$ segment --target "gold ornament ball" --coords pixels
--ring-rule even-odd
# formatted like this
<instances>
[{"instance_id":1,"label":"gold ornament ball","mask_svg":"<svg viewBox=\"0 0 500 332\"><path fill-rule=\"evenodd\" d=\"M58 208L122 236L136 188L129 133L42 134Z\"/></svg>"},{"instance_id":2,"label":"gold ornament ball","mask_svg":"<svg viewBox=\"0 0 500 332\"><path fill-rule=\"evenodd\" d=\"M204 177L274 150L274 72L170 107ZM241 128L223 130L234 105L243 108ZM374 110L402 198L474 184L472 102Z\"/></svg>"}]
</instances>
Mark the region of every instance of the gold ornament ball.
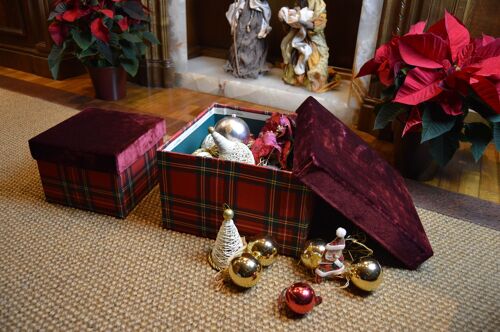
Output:
<instances>
[{"instance_id":1,"label":"gold ornament ball","mask_svg":"<svg viewBox=\"0 0 500 332\"><path fill-rule=\"evenodd\" d=\"M232 219L233 219L234 215L234 211L233 210L228 208L224 210L223 215L224 220L228 221Z\"/></svg>"},{"instance_id":2,"label":"gold ornament ball","mask_svg":"<svg viewBox=\"0 0 500 332\"><path fill-rule=\"evenodd\" d=\"M326 242L321 239L314 239L306 242L305 246L300 258L302 263L309 269L313 270L318 267L322 259L322 257L325 251Z\"/></svg>"},{"instance_id":3,"label":"gold ornament ball","mask_svg":"<svg viewBox=\"0 0 500 332\"><path fill-rule=\"evenodd\" d=\"M246 288L250 288L256 285L261 277L262 267L258 261L252 254L248 253L243 253L241 256L233 258L230 263L228 270L229 271L229 275L234 284L241 287Z\"/></svg>"},{"instance_id":4,"label":"gold ornament ball","mask_svg":"<svg viewBox=\"0 0 500 332\"><path fill-rule=\"evenodd\" d=\"M276 245L274 241L271 237L268 236L251 241L247 244L246 251L252 254L259 262L262 266L266 267L274 263L278 254L278 250Z\"/></svg>"},{"instance_id":5,"label":"gold ornament ball","mask_svg":"<svg viewBox=\"0 0 500 332\"><path fill-rule=\"evenodd\" d=\"M358 262L352 265L350 272L350 279L355 286L362 290L369 292L376 290L380 286L382 282L383 278L382 268L378 261L372 258L363 258Z\"/></svg>"}]
</instances>

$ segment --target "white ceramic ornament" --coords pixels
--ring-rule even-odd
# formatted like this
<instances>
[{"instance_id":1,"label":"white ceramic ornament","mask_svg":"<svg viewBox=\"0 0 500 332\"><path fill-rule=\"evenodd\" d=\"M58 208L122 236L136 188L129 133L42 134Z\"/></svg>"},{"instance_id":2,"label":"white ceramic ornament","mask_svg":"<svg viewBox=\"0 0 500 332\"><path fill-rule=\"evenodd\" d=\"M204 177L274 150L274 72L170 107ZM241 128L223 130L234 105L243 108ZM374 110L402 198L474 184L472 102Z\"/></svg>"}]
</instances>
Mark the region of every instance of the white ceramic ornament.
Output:
<instances>
[{"instance_id":1,"label":"white ceramic ornament","mask_svg":"<svg viewBox=\"0 0 500 332\"><path fill-rule=\"evenodd\" d=\"M240 142L233 142L227 139L219 133L215 131L214 127L209 127L208 129L214 140L214 141L218 148L219 152L219 159L231 161L235 161L255 165L255 161L252 153L250 149L244 144Z\"/></svg>"},{"instance_id":2,"label":"white ceramic ornament","mask_svg":"<svg viewBox=\"0 0 500 332\"><path fill-rule=\"evenodd\" d=\"M209 158L213 158L213 157L210 152L209 152L205 149L204 148L200 148L193 152L192 155L196 156Z\"/></svg>"},{"instance_id":3,"label":"white ceramic ornament","mask_svg":"<svg viewBox=\"0 0 500 332\"><path fill-rule=\"evenodd\" d=\"M214 140L211 134L208 134L203 141L201 145L201 148L204 149L211 149L215 144Z\"/></svg>"}]
</instances>

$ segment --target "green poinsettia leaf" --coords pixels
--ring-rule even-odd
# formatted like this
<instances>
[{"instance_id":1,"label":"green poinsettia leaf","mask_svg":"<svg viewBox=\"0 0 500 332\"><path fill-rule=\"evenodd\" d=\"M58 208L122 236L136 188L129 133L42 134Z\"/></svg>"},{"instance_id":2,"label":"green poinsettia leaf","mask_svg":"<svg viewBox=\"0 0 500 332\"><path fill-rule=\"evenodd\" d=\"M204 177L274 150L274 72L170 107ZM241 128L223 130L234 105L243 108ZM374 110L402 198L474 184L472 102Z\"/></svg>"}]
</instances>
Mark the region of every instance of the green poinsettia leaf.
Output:
<instances>
[{"instance_id":1,"label":"green poinsettia leaf","mask_svg":"<svg viewBox=\"0 0 500 332\"><path fill-rule=\"evenodd\" d=\"M408 111L408 106L402 104L390 102L382 104L374 110L378 112L375 120L374 129L382 129L386 127L388 123L394 120L398 115Z\"/></svg>"},{"instance_id":2,"label":"green poinsettia leaf","mask_svg":"<svg viewBox=\"0 0 500 332\"><path fill-rule=\"evenodd\" d=\"M111 18L106 16L103 19L103 23L110 31L113 27L113 25L115 21Z\"/></svg>"},{"instance_id":3,"label":"green poinsettia leaf","mask_svg":"<svg viewBox=\"0 0 500 332\"><path fill-rule=\"evenodd\" d=\"M60 46L54 45L53 46L48 56L48 62L49 68L54 79L58 78L60 64L62 57L66 48L66 43L64 43Z\"/></svg>"},{"instance_id":4,"label":"green poinsettia leaf","mask_svg":"<svg viewBox=\"0 0 500 332\"><path fill-rule=\"evenodd\" d=\"M493 134L495 146L498 152L499 150L500 152L500 122L496 122L498 123L494 123L493 130Z\"/></svg>"},{"instance_id":5,"label":"green poinsettia leaf","mask_svg":"<svg viewBox=\"0 0 500 332\"><path fill-rule=\"evenodd\" d=\"M73 39L78 46L83 51L87 50L90 46L92 42L92 37L89 33L84 33L76 28L71 30L71 34L73 38Z\"/></svg>"},{"instance_id":6,"label":"green poinsettia leaf","mask_svg":"<svg viewBox=\"0 0 500 332\"><path fill-rule=\"evenodd\" d=\"M132 1L127 1L125 2L121 2L121 5L124 12L132 18L135 19L145 21L149 20L145 13L140 2Z\"/></svg>"},{"instance_id":7,"label":"green poinsettia leaf","mask_svg":"<svg viewBox=\"0 0 500 332\"><path fill-rule=\"evenodd\" d=\"M94 47L90 47L83 51L78 54L77 53L77 58L82 61L86 60L85 59L85 58L97 55L98 53L97 49Z\"/></svg>"},{"instance_id":8,"label":"green poinsettia leaf","mask_svg":"<svg viewBox=\"0 0 500 332\"><path fill-rule=\"evenodd\" d=\"M386 100L390 100L394 99L396 89L395 85L392 85L386 88L381 91L381 95L382 99Z\"/></svg>"},{"instance_id":9,"label":"green poinsettia leaf","mask_svg":"<svg viewBox=\"0 0 500 332\"><path fill-rule=\"evenodd\" d=\"M433 158L439 165L444 167L452 158L459 146L459 131L455 130L451 130L443 134L432 139L428 143L430 152Z\"/></svg>"},{"instance_id":10,"label":"green poinsettia leaf","mask_svg":"<svg viewBox=\"0 0 500 332\"><path fill-rule=\"evenodd\" d=\"M97 40L96 43L99 54L111 65L115 65L114 63L112 51L110 46L107 44L99 40Z\"/></svg>"},{"instance_id":11,"label":"green poinsettia leaf","mask_svg":"<svg viewBox=\"0 0 500 332\"><path fill-rule=\"evenodd\" d=\"M65 3L61 2L62 3L59 3L49 15L48 17L48 21L50 21L54 19L57 16L65 12L67 8L67 6Z\"/></svg>"},{"instance_id":12,"label":"green poinsettia leaf","mask_svg":"<svg viewBox=\"0 0 500 332\"><path fill-rule=\"evenodd\" d=\"M141 43L143 42L142 38L139 37L138 34L135 34L127 32L123 32L121 35L121 38L126 40L132 43Z\"/></svg>"},{"instance_id":13,"label":"green poinsettia leaf","mask_svg":"<svg viewBox=\"0 0 500 332\"><path fill-rule=\"evenodd\" d=\"M136 49L134 45L126 41L122 41L120 44L123 52L123 55L128 59L133 59L138 57L137 54Z\"/></svg>"},{"instance_id":14,"label":"green poinsettia leaf","mask_svg":"<svg viewBox=\"0 0 500 332\"><path fill-rule=\"evenodd\" d=\"M464 134L467 140L472 143L471 151L476 162L480 159L485 149L493 137L492 129L486 124L477 122L478 123L471 123L465 124L464 129L465 127Z\"/></svg>"},{"instance_id":15,"label":"green poinsettia leaf","mask_svg":"<svg viewBox=\"0 0 500 332\"><path fill-rule=\"evenodd\" d=\"M448 117L443 116L444 112L439 111L439 116L435 116L436 106L425 106L422 119L422 132L421 143L422 143L440 136L448 132L452 129L456 122L456 118L447 116Z\"/></svg>"},{"instance_id":16,"label":"green poinsettia leaf","mask_svg":"<svg viewBox=\"0 0 500 332\"><path fill-rule=\"evenodd\" d=\"M147 46L143 43L137 43L135 44L137 49L137 50L140 55L140 56L144 56L145 55L147 50Z\"/></svg>"},{"instance_id":17,"label":"green poinsettia leaf","mask_svg":"<svg viewBox=\"0 0 500 332\"><path fill-rule=\"evenodd\" d=\"M99 5L99 1L97 0L91 0L90 2L91 6L98 6Z\"/></svg>"},{"instance_id":18,"label":"green poinsettia leaf","mask_svg":"<svg viewBox=\"0 0 500 332\"><path fill-rule=\"evenodd\" d=\"M118 34L114 33L110 33L109 38L110 38L109 43L110 46L116 48L120 49L121 47L119 41L120 41L119 36Z\"/></svg>"},{"instance_id":19,"label":"green poinsettia leaf","mask_svg":"<svg viewBox=\"0 0 500 332\"><path fill-rule=\"evenodd\" d=\"M121 56L120 61L121 65L129 75L134 76L137 74L139 65L139 60L136 58L130 59L122 57Z\"/></svg>"},{"instance_id":20,"label":"green poinsettia leaf","mask_svg":"<svg viewBox=\"0 0 500 332\"><path fill-rule=\"evenodd\" d=\"M145 31L143 34L143 37L151 43L151 44L156 45L160 44L159 40L158 40L154 34L149 31Z\"/></svg>"}]
</instances>

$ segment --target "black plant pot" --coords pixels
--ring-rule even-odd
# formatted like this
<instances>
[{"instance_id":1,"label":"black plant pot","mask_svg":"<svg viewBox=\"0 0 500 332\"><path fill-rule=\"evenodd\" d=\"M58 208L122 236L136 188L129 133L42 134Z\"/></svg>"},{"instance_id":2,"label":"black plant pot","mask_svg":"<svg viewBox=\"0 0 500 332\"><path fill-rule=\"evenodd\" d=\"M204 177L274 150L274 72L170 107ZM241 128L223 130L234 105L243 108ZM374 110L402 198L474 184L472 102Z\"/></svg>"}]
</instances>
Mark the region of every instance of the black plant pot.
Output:
<instances>
[{"instance_id":1,"label":"black plant pot","mask_svg":"<svg viewBox=\"0 0 500 332\"><path fill-rule=\"evenodd\" d=\"M428 143L420 143L421 139L421 132L409 132L403 137L401 137L404 127L404 123L399 119L395 119L392 124L393 131L394 155L394 167L400 172L403 177L420 181L427 181L433 179L439 169L439 165L434 161L430 153Z\"/></svg>"},{"instance_id":2,"label":"black plant pot","mask_svg":"<svg viewBox=\"0 0 500 332\"><path fill-rule=\"evenodd\" d=\"M126 96L126 89L127 75L125 70L121 66L117 67L93 67L89 66L87 69L90 75L94 88L96 98L100 99L113 101L121 99Z\"/></svg>"}]
</instances>

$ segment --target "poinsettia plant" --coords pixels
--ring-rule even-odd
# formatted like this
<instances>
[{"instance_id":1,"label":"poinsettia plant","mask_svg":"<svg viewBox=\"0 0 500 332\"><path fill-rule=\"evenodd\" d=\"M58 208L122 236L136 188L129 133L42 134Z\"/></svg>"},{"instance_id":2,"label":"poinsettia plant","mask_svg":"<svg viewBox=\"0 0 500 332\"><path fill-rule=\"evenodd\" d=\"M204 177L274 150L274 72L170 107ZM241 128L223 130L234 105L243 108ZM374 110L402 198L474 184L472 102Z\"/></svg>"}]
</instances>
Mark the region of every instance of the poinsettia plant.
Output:
<instances>
[{"instance_id":1,"label":"poinsettia plant","mask_svg":"<svg viewBox=\"0 0 500 332\"><path fill-rule=\"evenodd\" d=\"M58 75L60 62L65 52L70 51L87 66L103 67L122 66L130 75L135 76L137 72L140 58L144 55L149 44L159 44L158 40L149 30L149 13L147 8L143 6L139 0L54 0L51 5L52 10L48 19L50 23L48 29L54 44L48 59L51 72L55 79Z\"/></svg>"},{"instance_id":2,"label":"poinsettia plant","mask_svg":"<svg viewBox=\"0 0 500 332\"><path fill-rule=\"evenodd\" d=\"M444 165L450 160L462 141L471 142L471 150L475 160L479 160L490 141L494 139L496 149L500 151L500 39L485 35L472 40L466 27L454 16L446 12L444 18L425 30L426 22L419 22L411 27L410 31L403 36L396 36L376 50L375 57L364 64L357 76L376 74L380 81L386 88L382 94L385 101L376 107L375 129L381 129L394 120L403 121L404 127L402 135L412 131L421 131L421 142L429 142L431 156L440 164ZM485 120L480 122L467 122L466 118L471 109L476 112Z\"/></svg>"}]
</instances>

